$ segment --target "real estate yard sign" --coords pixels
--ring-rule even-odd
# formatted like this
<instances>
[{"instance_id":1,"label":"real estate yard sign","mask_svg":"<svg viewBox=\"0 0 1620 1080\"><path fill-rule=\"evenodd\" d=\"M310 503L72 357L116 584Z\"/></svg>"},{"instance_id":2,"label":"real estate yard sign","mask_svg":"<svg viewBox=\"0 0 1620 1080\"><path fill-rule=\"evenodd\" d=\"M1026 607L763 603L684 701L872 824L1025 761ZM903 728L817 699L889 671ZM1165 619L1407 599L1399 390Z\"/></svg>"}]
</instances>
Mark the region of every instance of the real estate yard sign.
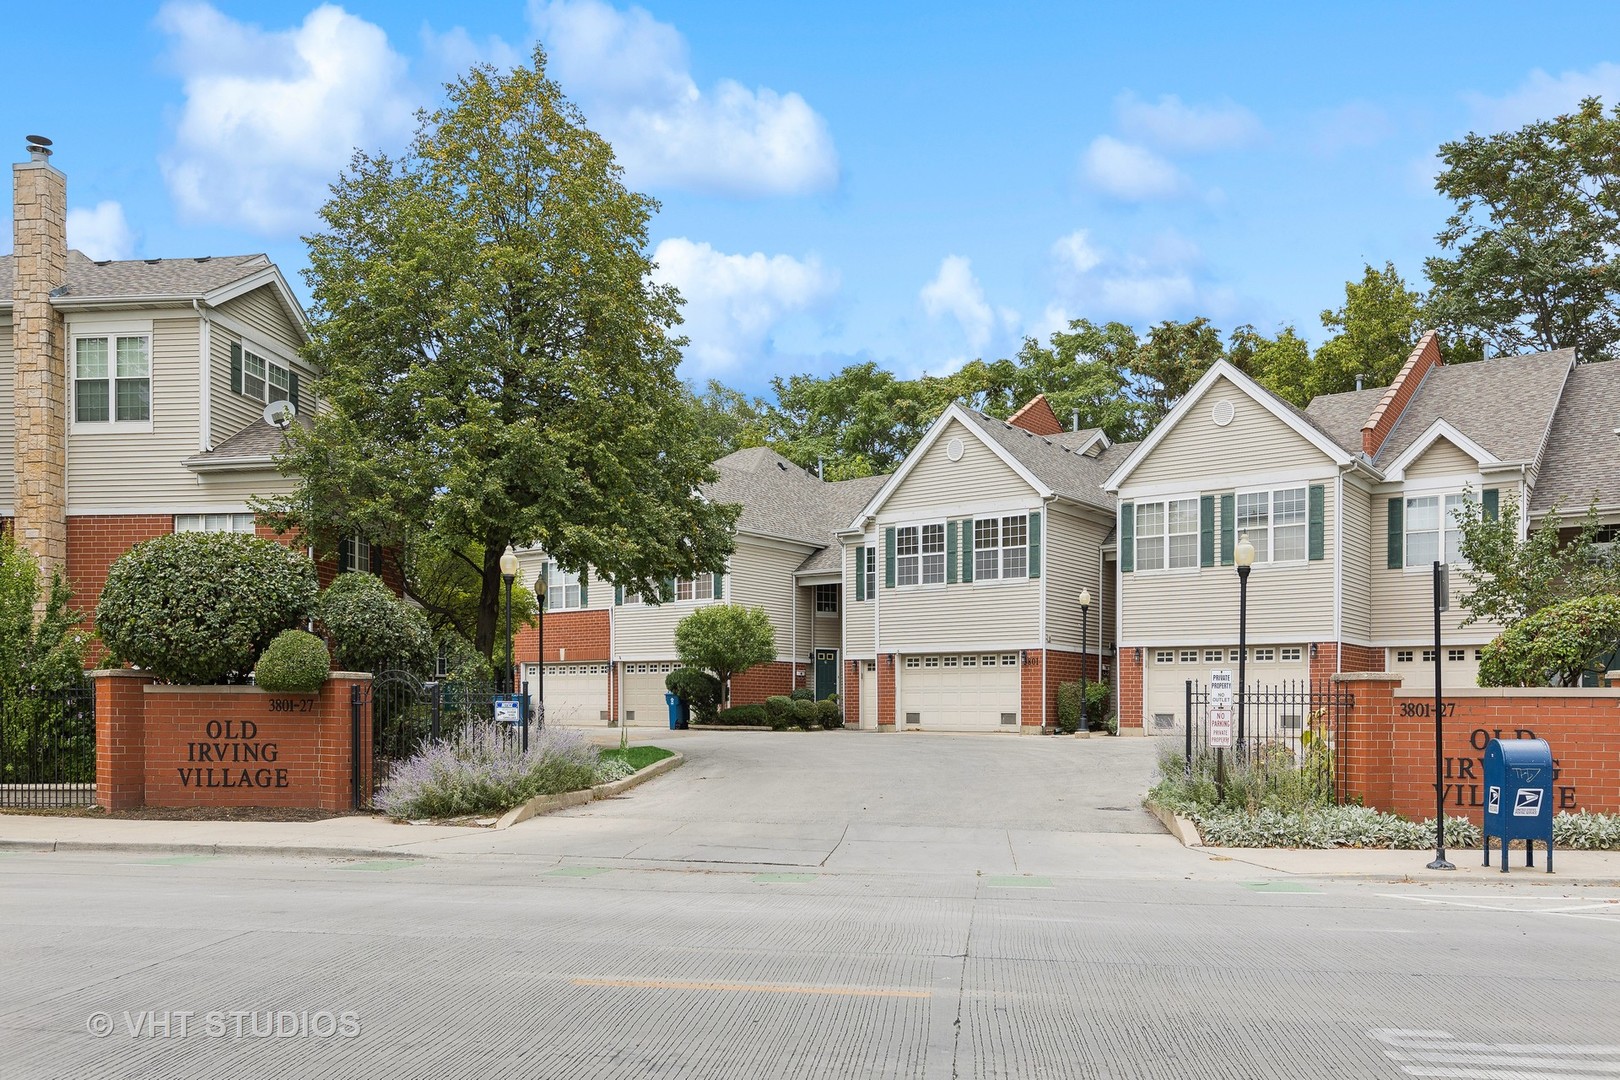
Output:
<instances>
[{"instance_id":1,"label":"real estate yard sign","mask_svg":"<svg viewBox=\"0 0 1620 1080\"><path fill-rule=\"evenodd\" d=\"M1210 748L1219 749L1230 749L1233 743L1232 710L1233 695L1232 674L1231 670L1213 670L1210 674L1208 701L1207 741Z\"/></svg>"}]
</instances>

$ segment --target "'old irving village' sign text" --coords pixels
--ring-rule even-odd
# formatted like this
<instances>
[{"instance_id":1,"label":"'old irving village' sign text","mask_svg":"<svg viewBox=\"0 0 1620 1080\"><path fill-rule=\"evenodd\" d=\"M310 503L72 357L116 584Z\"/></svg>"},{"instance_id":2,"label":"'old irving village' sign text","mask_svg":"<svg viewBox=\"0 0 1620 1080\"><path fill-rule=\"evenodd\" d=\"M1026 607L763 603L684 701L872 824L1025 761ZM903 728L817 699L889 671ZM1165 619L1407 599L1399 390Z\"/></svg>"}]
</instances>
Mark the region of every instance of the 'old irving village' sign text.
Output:
<instances>
[{"instance_id":1,"label":"'old irving village' sign text","mask_svg":"<svg viewBox=\"0 0 1620 1080\"><path fill-rule=\"evenodd\" d=\"M1446 757L1444 764L1444 777L1447 782L1443 793L1445 802L1450 806L1479 808L1483 805L1480 778L1483 773L1483 752L1492 738L1502 739L1508 737L1499 729L1478 728L1470 732L1470 745L1481 755L1477 757ZM1556 786L1554 807L1558 810L1578 810L1575 787L1570 785ZM1516 739L1528 739L1537 737L1531 729L1515 729L1510 736ZM1554 758L1553 781L1556 785L1560 775L1559 761Z\"/></svg>"},{"instance_id":2,"label":"'old irving village' sign text","mask_svg":"<svg viewBox=\"0 0 1620 1080\"><path fill-rule=\"evenodd\" d=\"M247 788L276 789L289 787L289 770L278 765L279 751L277 742L258 740L258 724L251 720L209 720L204 728L205 740L187 742L187 764L177 768L182 787L199 788Z\"/></svg>"}]
</instances>

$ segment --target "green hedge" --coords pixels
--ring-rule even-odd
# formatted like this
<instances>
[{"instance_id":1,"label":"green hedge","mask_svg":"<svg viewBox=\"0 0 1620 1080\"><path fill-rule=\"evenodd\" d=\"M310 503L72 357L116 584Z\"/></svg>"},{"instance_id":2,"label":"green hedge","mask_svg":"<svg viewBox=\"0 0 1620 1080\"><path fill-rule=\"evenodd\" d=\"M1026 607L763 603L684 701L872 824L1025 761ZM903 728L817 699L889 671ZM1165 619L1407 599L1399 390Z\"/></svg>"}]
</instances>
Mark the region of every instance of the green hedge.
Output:
<instances>
[{"instance_id":1,"label":"green hedge","mask_svg":"<svg viewBox=\"0 0 1620 1080\"><path fill-rule=\"evenodd\" d=\"M315 614L331 637L333 657L342 670L373 672L394 667L422 675L433 671L434 652L430 628L420 610L397 597L380 578L368 573L354 572L340 574L317 600Z\"/></svg>"},{"instance_id":2,"label":"green hedge","mask_svg":"<svg viewBox=\"0 0 1620 1080\"><path fill-rule=\"evenodd\" d=\"M330 658L325 643L318 637L304 630L285 630L276 637L260 657L254 669L255 683L260 689L275 693L317 693L326 682L331 670Z\"/></svg>"},{"instance_id":3,"label":"green hedge","mask_svg":"<svg viewBox=\"0 0 1620 1080\"><path fill-rule=\"evenodd\" d=\"M713 722L725 726L749 726L762 727L769 726L769 718L765 705L754 703L720 710Z\"/></svg>"},{"instance_id":4,"label":"green hedge","mask_svg":"<svg viewBox=\"0 0 1620 1080\"><path fill-rule=\"evenodd\" d=\"M1060 683L1057 692L1057 713L1059 730L1067 735L1078 732L1080 717L1080 689L1078 681ZM1088 680L1086 686L1086 717L1088 729L1093 731L1105 729L1110 703L1110 687L1108 683Z\"/></svg>"}]
</instances>

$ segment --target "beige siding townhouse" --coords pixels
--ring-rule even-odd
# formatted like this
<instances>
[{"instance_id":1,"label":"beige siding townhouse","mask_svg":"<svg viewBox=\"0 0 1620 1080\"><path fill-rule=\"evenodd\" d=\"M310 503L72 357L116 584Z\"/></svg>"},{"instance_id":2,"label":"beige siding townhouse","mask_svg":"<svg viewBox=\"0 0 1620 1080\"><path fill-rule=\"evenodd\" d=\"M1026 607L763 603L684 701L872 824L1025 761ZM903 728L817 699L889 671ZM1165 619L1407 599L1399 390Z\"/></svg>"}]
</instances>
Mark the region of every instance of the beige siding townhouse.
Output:
<instances>
[{"instance_id":1,"label":"beige siding townhouse","mask_svg":"<svg viewBox=\"0 0 1620 1080\"><path fill-rule=\"evenodd\" d=\"M1206 681L1212 669L1238 669L1239 580L1234 565L1234 543L1245 535L1257 552L1248 585L1246 666L1249 685L1318 680L1339 671L1389 670L1404 675L1407 685L1434 685L1433 563L1457 567L1459 535L1453 514L1464 498L1478 498L1490 514L1510 491L1539 518L1551 505L1550 493L1580 504L1606 489L1612 511L1620 511L1620 489L1590 462L1609 448L1595 428L1614 422L1620 367L1606 363L1577 369L1569 351L1444 367L1433 333L1422 339L1391 386L1321 397L1300 411L1223 362L1214 366L1105 482L1118 499L1119 636L1121 723L1153 732L1179 730L1185 711L1185 683ZM1501 628L1481 623L1464 627L1461 575L1452 572L1452 607L1441 617L1446 681L1474 682L1480 650Z\"/></svg>"},{"instance_id":2,"label":"beige siding townhouse","mask_svg":"<svg viewBox=\"0 0 1620 1080\"><path fill-rule=\"evenodd\" d=\"M709 500L740 505L733 555L724 573L665 583L668 599L661 602L617 588L592 571L583 576L565 571L538 549L519 553L524 581L540 581L548 596L543 638L544 670L537 663L542 636L531 630L520 636L515 649L533 700L544 694L547 717L562 723L647 726L667 723L664 677L677 666L674 637L678 622L700 606L724 601L764 609L772 621L778 658L733 679L731 704L743 704L804 687L820 698L841 692L842 623L846 596L839 568L837 532L886 478L880 477L827 483L767 448L738 450L715 463L720 478L703 491Z\"/></svg>"},{"instance_id":3,"label":"beige siding townhouse","mask_svg":"<svg viewBox=\"0 0 1620 1080\"><path fill-rule=\"evenodd\" d=\"M0 453L11 460L0 472L0 515L12 520L18 538L46 565L64 570L83 609L92 611L113 560L135 542L181 529L256 531L249 499L288 491L292 481L278 474L270 457L280 448L282 430L263 419L267 404L284 401L297 410L311 408L312 375L298 355L308 333L305 316L279 271L264 255L96 262L65 245L66 177L50 163L48 148L30 146L30 160L14 165L14 251L0 259Z\"/></svg>"},{"instance_id":4,"label":"beige siding townhouse","mask_svg":"<svg viewBox=\"0 0 1620 1080\"><path fill-rule=\"evenodd\" d=\"M952 404L843 532L844 658L847 720L854 726L887 730L1038 731L1055 723L1057 684L1079 678L1084 640L1087 677L1108 679L1112 637L1113 581L1102 572L1101 548L1114 520L1113 501L1099 486L1130 447L1112 445L1099 430L1064 432L1042 396L1007 422ZM1081 590L1092 598L1082 631Z\"/></svg>"}]
</instances>

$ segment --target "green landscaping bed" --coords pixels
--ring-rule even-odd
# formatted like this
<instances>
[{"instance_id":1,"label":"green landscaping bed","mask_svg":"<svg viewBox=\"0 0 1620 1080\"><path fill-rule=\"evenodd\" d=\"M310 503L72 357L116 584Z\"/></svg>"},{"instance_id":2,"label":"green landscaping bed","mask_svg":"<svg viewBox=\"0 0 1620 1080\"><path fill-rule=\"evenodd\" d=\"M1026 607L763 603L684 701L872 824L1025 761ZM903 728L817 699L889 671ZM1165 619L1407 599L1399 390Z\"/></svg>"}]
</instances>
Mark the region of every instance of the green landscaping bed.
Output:
<instances>
[{"instance_id":1,"label":"green landscaping bed","mask_svg":"<svg viewBox=\"0 0 1620 1080\"><path fill-rule=\"evenodd\" d=\"M654 746L634 746L624 748L604 749L599 753L602 761L615 760L623 761L637 771L660 760L674 756L674 751Z\"/></svg>"}]
</instances>

